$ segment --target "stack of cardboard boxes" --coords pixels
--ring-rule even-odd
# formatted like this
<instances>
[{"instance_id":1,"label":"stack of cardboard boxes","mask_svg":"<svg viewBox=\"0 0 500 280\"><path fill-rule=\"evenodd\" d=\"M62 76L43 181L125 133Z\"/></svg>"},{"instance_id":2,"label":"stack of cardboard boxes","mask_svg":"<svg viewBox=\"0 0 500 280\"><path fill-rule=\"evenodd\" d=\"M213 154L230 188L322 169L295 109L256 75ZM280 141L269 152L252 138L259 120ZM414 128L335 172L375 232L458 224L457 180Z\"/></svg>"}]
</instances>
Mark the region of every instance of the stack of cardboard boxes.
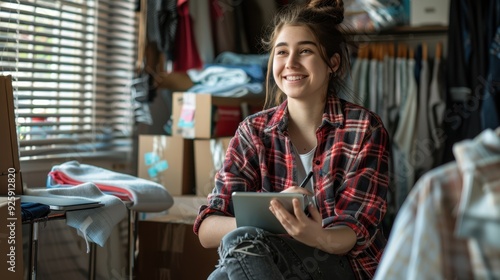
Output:
<instances>
[{"instance_id":1,"label":"stack of cardboard boxes","mask_svg":"<svg viewBox=\"0 0 500 280\"><path fill-rule=\"evenodd\" d=\"M206 197L213 189L215 172L221 167L227 147L239 124L246 115L262 108L264 100L259 96L245 98L219 97L208 94L177 92L172 96L172 135L139 135L138 172L139 177L158 182L165 187L174 198L174 206L165 213L157 213L144 217L139 223L139 254L136 274L138 279L206 279L217 263L218 256L216 249L203 249L193 232L192 226L200 205L206 203Z\"/></svg>"}]
</instances>

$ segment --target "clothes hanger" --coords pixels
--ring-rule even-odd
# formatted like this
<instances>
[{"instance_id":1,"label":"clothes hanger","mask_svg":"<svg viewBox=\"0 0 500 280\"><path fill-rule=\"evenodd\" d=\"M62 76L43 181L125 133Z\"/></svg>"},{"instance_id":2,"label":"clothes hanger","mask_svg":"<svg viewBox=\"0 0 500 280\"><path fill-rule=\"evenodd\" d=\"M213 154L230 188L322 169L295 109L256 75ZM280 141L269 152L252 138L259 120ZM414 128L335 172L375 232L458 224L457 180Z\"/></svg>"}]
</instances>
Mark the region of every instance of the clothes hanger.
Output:
<instances>
[{"instance_id":1,"label":"clothes hanger","mask_svg":"<svg viewBox=\"0 0 500 280\"><path fill-rule=\"evenodd\" d=\"M388 44L386 43L382 43L381 45L380 43L379 54L379 60L382 61L384 60L387 55L388 51Z\"/></svg>"},{"instance_id":2,"label":"clothes hanger","mask_svg":"<svg viewBox=\"0 0 500 280\"><path fill-rule=\"evenodd\" d=\"M408 45L404 43L399 43L398 46L398 57L401 58L407 58L408 56Z\"/></svg>"},{"instance_id":3,"label":"clothes hanger","mask_svg":"<svg viewBox=\"0 0 500 280\"><path fill-rule=\"evenodd\" d=\"M394 43L389 43L388 48L388 54L390 58L393 58L395 54L395 47Z\"/></svg>"},{"instance_id":4,"label":"clothes hanger","mask_svg":"<svg viewBox=\"0 0 500 280\"><path fill-rule=\"evenodd\" d=\"M369 47L368 43L363 43L359 45L358 56L359 59L366 59L367 57L367 51Z\"/></svg>"},{"instance_id":5,"label":"clothes hanger","mask_svg":"<svg viewBox=\"0 0 500 280\"><path fill-rule=\"evenodd\" d=\"M369 54L370 52L369 56L371 60L372 59L378 60L378 50L377 52L378 48L378 44L374 43L372 43L371 45L370 43L370 47Z\"/></svg>"}]
</instances>

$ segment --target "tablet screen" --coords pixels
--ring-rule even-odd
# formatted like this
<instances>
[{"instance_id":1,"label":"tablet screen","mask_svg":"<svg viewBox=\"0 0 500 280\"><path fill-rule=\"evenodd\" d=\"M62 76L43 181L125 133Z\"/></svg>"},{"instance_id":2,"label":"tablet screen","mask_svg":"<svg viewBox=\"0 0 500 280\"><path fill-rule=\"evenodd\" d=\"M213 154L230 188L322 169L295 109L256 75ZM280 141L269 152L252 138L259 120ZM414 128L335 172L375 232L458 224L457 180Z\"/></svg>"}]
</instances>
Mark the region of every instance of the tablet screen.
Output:
<instances>
[{"instance_id":1,"label":"tablet screen","mask_svg":"<svg viewBox=\"0 0 500 280\"><path fill-rule=\"evenodd\" d=\"M287 233L279 221L269 209L270 201L274 198L278 199L289 212L293 211L292 201L294 198L298 198L302 208L304 209L304 196L299 193L273 193L251 192L233 192L232 196L234 211L237 227L248 226L258 227L273 233Z\"/></svg>"}]
</instances>

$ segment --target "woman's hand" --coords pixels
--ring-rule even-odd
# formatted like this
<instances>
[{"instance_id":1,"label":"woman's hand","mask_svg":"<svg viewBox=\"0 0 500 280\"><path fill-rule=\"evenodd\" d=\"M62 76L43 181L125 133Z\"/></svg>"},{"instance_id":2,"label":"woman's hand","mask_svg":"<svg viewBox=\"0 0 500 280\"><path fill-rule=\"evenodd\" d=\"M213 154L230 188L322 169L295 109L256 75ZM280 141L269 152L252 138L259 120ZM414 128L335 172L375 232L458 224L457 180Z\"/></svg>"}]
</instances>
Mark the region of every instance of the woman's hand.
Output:
<instances>
[{"instance_id":1,"label":"woman's hand","mask_svg":"<svg viewBox=\"0 0 500 280\"><path fill-rule=\"evenodd\" d=\"M293 199L293 213L288 212L278 200L274 199L271 202L269 209L276 217L287 231L290 236L299 241L309 246L314 247L319 247L322 239L321 237L324 230L322 227L322 219L320 214L316 207L312 204L308 205L309 216L306 215L300 205L298 199ZM287 191L294 188L287 189L286 192L297 192L311 195L306 189L297 187L297 190L291 191Z\"/></svg>"}]
</instances>

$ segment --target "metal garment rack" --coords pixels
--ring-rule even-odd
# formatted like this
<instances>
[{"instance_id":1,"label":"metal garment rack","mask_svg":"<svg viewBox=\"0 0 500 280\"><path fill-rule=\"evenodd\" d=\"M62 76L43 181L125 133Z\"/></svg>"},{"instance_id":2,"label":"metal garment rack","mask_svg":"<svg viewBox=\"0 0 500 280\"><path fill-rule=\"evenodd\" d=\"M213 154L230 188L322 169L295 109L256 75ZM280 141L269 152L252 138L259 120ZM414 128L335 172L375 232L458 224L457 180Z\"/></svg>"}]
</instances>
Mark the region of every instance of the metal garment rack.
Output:
<instances>
[{"instance_id":1,"label":"metal garment rack","mask_svg":"<svg viewBox=\"0 0 500 280\"><path fill-rule=\"evenodd\" d=\"M349 32L345 33L350 37L350 47L358 45L376 43L406 43L410 46L414 47L422 43L427 43L430 53L435 53L435 47L438 43L442 44L443 55L446 56L447 44L448 27L439 25L440 26L418 26L420 27L405 26L395 27L390 29L378 31L369 31L365 32L361 31L357 32Z\"/></svg>"}]
</instances>

